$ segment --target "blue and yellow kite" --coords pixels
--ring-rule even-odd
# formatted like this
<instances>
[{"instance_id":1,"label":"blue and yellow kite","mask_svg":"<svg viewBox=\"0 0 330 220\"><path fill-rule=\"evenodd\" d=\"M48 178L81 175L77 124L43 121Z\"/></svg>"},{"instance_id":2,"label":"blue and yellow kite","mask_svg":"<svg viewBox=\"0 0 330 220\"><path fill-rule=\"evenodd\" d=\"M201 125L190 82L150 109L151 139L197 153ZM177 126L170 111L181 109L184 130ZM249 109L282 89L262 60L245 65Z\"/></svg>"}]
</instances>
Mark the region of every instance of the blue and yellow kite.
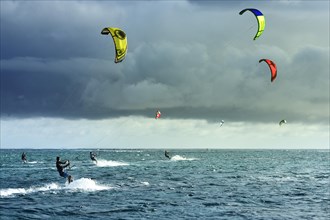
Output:
<instances>
[{"instance_id":1,"label":"blue and yellow kite","mask_svg":"<svg viewBox=\"0 0 330 220\"><path fill-rule=\"evenodd\" d=\"M264 31L265 25L265 18L264 16L259 10L251 8L246 8L248 9L244 9L240 12L238 13L241 15L247 11L248 11L252 12L255 16L257 20L258 24L258 30L254 38L255 41L260 35L261 37L262 32Z\"/></svg>"}]
</instances>

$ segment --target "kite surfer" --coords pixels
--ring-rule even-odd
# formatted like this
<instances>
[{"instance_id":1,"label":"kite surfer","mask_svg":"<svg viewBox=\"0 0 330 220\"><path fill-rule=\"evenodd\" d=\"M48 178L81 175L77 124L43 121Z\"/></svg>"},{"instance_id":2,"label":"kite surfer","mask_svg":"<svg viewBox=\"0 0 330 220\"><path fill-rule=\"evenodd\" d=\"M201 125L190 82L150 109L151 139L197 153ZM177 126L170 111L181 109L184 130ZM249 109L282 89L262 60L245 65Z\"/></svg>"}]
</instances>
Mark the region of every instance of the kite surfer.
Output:
<instances>
[{"instance_id":1,"label":"kite surfer","mask_svg":"<svg viewBox=\"0 0 330 220\"><path fill-rule=\"evenodd\" d=\"M90 152L90 158L91 160L96 162L97 164L96 154L92 152Z\"/></svg>"},{"instance_id":2,"label":"kite surfer","mask_svg":"<svg viewBox=\"0 0 330 220\"><path fill-rule=\"evenodd\" d=\"M65 172L64 169L65 168L69 166L70 165L70 161L69 160L63 161L60 160L60 157L57 157L56 160L56 165L57 171L58 171L60 176L68 179L68 183L71 183L73 180L72 176Z\"/></svg>"},{"instance_id":3,"label":"kite surfer","mask_svg":"<svg viewBox=\"0 0 330 220\"><path fill-rule=\"evenodd\" d=\"M25 163L27 162L27 160L25 152L23 152L21 156L22 161Z\"/></svg>"},{"instance_id":4,"label":"kite surfer","mask_svg":"<svg viewBox=\"0 0 330 220\"><path fill-rule=\"evenodd\" d=\"M160 110L157 110L156 112L155 119L157 119L161 117L161 113Z\"/></svg>"},{"instance_id":5,"label":"kite surfer","mask_svg":"<svg viewBox=\"0 0 330 220\"><path fill-rule=\"evenodd\" d=\"M166 158L171 159L169 155L169 153L166 149L165 151L165 157L168 157Z\"/></svg>"}]
</instances>

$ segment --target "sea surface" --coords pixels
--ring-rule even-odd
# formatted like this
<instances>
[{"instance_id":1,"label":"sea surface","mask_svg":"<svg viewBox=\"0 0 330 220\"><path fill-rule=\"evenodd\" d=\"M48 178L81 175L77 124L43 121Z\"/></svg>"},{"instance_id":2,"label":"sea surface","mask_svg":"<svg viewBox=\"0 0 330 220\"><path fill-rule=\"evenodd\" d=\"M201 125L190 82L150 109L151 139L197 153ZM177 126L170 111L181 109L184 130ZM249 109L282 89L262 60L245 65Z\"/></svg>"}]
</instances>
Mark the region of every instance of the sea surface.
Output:
<instances>
[{"instance_id":1,"label":"sea surface","mask_svg":"<svg viewBox=\"0 0 330 220\"><path fill-rule=\"evenodd\" d=\"M0 149L0 219L134 219L288 219L330 219L330 150L215 150L199 149L183 150L169 149L171 159L166 158L163 150L135 149L131 150L109 149L96 150L84 149L39 150L31 149ZM71 160L71 167L67 170L74 178L74 182L68 184L65 179L59 176L55 166L56 156L60 156L62 160ZM93 163L88 156L90 151L97 153L98 163ZM27 155L28 163L22 163L21 156L23 150Z\"/></svg>"}]
</instances>

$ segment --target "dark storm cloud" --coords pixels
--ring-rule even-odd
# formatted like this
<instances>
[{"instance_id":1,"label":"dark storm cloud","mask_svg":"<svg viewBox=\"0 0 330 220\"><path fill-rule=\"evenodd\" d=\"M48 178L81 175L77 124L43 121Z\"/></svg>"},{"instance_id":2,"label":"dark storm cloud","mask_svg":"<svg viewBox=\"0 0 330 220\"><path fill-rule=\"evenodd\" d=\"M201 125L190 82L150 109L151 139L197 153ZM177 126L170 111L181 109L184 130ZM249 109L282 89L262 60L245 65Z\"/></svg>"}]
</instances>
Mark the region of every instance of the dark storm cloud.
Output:
<instances>
[{"instance_id":1,"label":"dark storm cloud","mask_svg":"<svg viewBox=\"0 0 330 220\"><path fill-rule=\"evenodd\" d=\"M288 31L295 27L287 26L286 32L270 30L256 43L251 41L255 30L246 28L244 22L236 12L232 15L229 9L240 2L221 2L227 6L219 11L205 9L201 12L182 1L169 4L161 1L162 7L158 7L156 2L141 2L131 6L127 5L123 6L116 2L55 2L51 6L43 2L13 2L1 3L1 116L20 117L30 117L35 116L96 119L132 115L154 116L155 109L160 108L166 118L191 118L206 119L211 122L218 119L228 119L232 121L249 121L272 122L285 117L293 121L308 121L323 122L328 119L329 89L329 82L323 79L329 79L329 44L322 35L308 32L305 28L299 28L300 34L309 38L290 38ZM111 38L100 35L100 30L111 22L124 27L129 39L129 51L127 57L122 63L114 64L114 50ZM261 58L270 58L276 60L279 68L279 76L275 83L271 84L268 67L257 62ZM284 25L282 19L278 22L270 20L271 25L276 29ZM313 26L323 27L329 22L322 22ZM244 34L250 37L242 38L242 29ZM227 19L232 22L219 22ZM326 47L321 42L327 42Z\"/></svg>"},{"instance_id":2,"label":"dark storm cloud","mask_svg":"<svg viewBox=\"0 0 330 220\"><path fill-rule=\"evenodd\" d=\"M320 9L323 7L321 7L317 4L314 3L317 2L325 2L325 0L317 0L313 1L307 0L266 0L268 1L262 0L251 0L253 1L235 0L232 1L228 0L187 0L190 4L199 6L204 7L212 8L217 7L222 7L228 8L240 6L247 8L258 6L259 7L267 7L272 6L272 8L280 6L281 10L285 10L287 8L281 6L293 6L297 9L310 10L316 8Z\"/></svg>"}]
</instances>

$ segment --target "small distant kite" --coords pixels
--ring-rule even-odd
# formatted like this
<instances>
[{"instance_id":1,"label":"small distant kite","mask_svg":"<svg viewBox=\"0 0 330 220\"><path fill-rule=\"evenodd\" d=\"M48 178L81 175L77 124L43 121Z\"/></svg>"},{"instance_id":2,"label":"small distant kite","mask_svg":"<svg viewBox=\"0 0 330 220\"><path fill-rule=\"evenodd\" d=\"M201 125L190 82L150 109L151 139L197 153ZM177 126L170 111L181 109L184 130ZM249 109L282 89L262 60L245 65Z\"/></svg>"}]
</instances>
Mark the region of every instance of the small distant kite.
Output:
<instances>
[{"instance_id":1,"label":"small distant kite","mask_svg":"<svg viewBox=\"0 0 330 220\"><path fill-rule=\"evenodd\" d=\"M283 125L281 124L286 124L288 122L284 119L280 121L279 124L281 126Z\"/></svg>"},{"instance_id":2,"label":"small distant kite","mask_svg":"<svg viewBox=\"0 0 330 220\"><path fill-rule=\"evenodd\" d=\"M118 28L112 27L105 27L101 32L102 35L108 35L110 34L112 36L115 47L115 63L118 63L123 61L127 53L127 47L128 49L127 42L127 38L125 32Z\"/></svg>"},{"instance_id":3,"label":"small distant kite","mask_svg":"<svg viewBox=\"0 0 330 220\"><path fill-rule=\"evenodd\" d=\"M258 24L258 30L254 38L255 41L258 37L260 37L263 32L265 28L265 18L264 16L259 10L251 8L246 8L248 9L244 9L238 13L241 15L247 11L248 11L252 12L255 16L257 20Z\"/></svg>"},{"instance_id":4,"label":"small distant kite","mask_svg":"<svg viewBox=\"0 0 330 220\"><path fill-rule=\"evenodd\" d=\"M266 59L260 59L259 62L260 64L263 61L267 63L270 69L271 75L271 82L273 82L277 76L277 69L276 65L272 60Z\"/></svg>"},{"instance_id":5,"label":"small distant kite","mask_svg":"<svg viewBox=\"0 0 330 220\"><path fill-rule=\"evenodd\" d=\"M155 119L157 119L161 117L161 113L158 109L155 116Z\"/></svg>"},{"instance_id":6,"label":"small distant kite","mask_svg":"<svg viewBox=\"0 0 330 220\"><path fill-rule=\"evenodd\" d=\"M220 123L220 127L224 124L224 120L221 120Z\"/></svg>"}]
</instances>

